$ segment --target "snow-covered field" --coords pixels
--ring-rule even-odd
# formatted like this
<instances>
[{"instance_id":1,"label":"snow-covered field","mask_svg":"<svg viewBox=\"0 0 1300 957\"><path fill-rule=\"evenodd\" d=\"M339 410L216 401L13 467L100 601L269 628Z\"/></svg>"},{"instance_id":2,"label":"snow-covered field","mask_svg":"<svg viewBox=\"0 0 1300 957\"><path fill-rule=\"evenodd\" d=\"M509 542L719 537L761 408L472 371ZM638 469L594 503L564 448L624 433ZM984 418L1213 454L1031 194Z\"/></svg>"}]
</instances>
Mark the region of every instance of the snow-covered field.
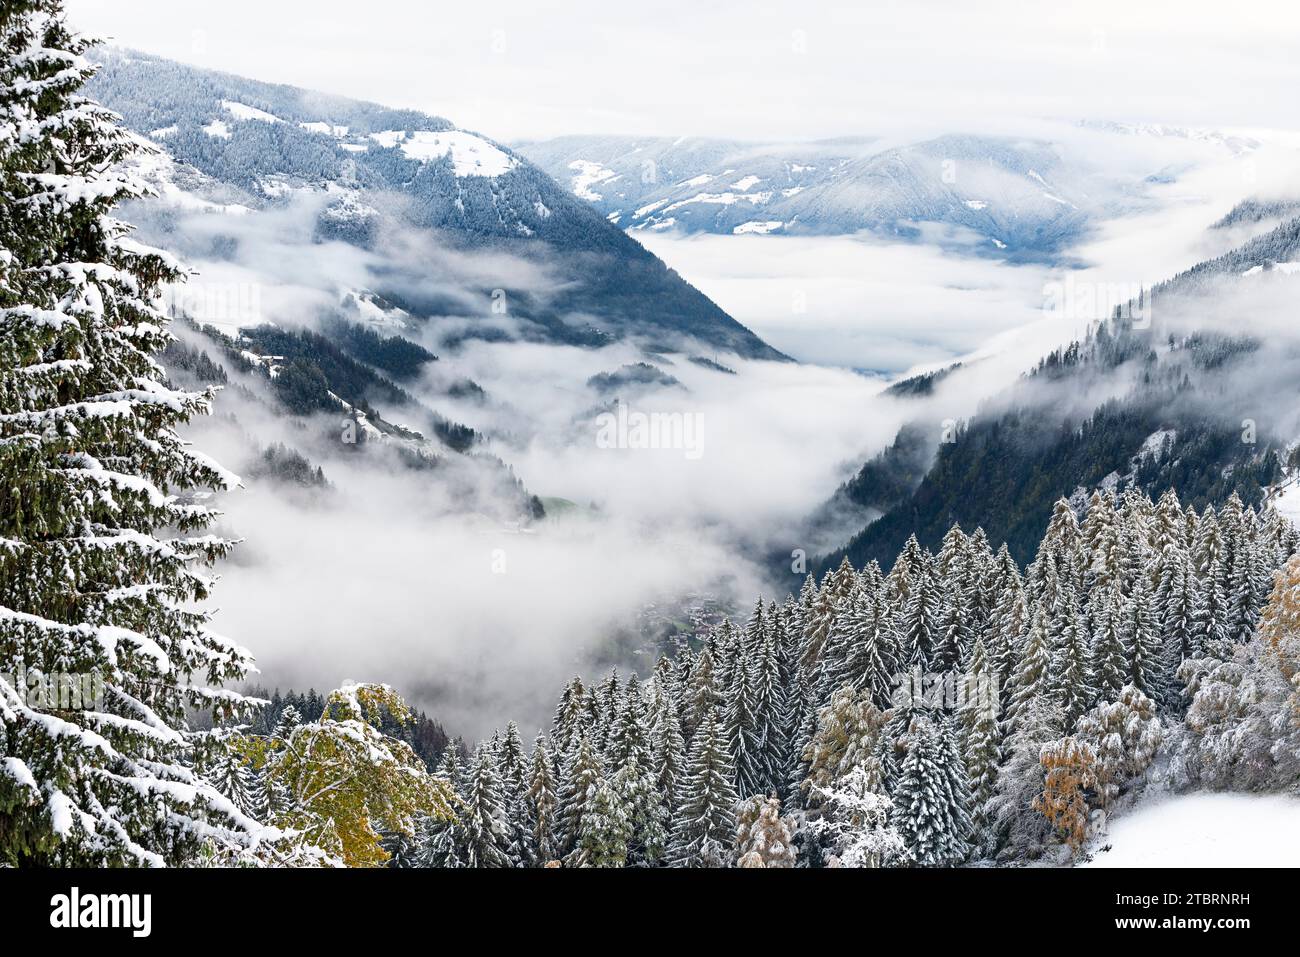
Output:
<instances>
[{"instance_id":1,"label":"snow-covered field","mask_svg":"<svg viewBox=\"0 0 1300 957\"><path fill-rule=\"evenodd\" d=\"M1278 513L1289 519L1295 526L1300 527L1300 480L1291 480L1288 484L1284 484L1279 493L1269 500Z\"/></svg>"},{"instance_id":2,"label":"snow-covered field","mask_svg":"<svg viewBox=\"0 0 1300 957\"><path fill-rule=\"evenodd\" d=\"M1095 853L1094 859L1082 867L1293 867L1300 862L1300 799L1278 795L1224 794L1204 794L1182 796L1153 802L1115 820L1101 846L1110 845L1112 850Z\"/></svg>"}]
</instances>

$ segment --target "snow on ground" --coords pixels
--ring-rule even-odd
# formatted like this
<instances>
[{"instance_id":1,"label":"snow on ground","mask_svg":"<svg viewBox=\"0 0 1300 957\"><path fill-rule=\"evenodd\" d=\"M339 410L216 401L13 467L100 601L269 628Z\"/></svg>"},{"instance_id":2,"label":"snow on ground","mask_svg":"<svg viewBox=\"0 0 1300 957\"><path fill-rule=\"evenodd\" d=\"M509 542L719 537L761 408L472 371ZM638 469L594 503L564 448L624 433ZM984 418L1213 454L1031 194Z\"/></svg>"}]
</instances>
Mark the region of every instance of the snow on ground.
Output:
<instances>
[{"instance_id":1,"label":"snow on ground","mask_svg":"<svg viewBox=\"0 0 1300 957\"><path fill-rule=\"evenodd\" d=\"M1278 491L1267 501L1279 514L1291 521L1296 527L1300 529L1300 476L1292 476L1279 486Z\"/></svg>"},{"instance_id":2,"label":"snow on ground","mask_svg":"<svg viewBox=\"0 0 1300 957\"><path fill-rule=\"evenodd\" d=\"M335 125L322 121L313 121L309 122L300 122L298 125L306 131L338 137L343 137L348 135L349 131L349 127L341 125Z\"/></svg>"},{"instance_id":3,"label":"snow on ground","mask_svg":"<svg viewBox=\"0 0 1300 957\"><path fill-rule=\"evenodd\" d=\"M749 234L766 234L780 228L785 224L781 221L749 221L738 225L733 228L733 233L738 235Z\"/></svg>"},{"instance_id":4,"label":"snow on ground","mask_svg":"<svg viewBox=\"0 0 1300 957\"><path fill-rule=\"evenodd\" d=\"M772 196L770 190L751 194L728 192L714 193L701 192L689 198L675 202L665 208L663 212L671 212L688 205L699 203L706 204L731 205L740 201L747 201L756 205L766 203Z\"/></svg>"},{"instance_id":5,"label":"snow on ground","mask_svg":"<svg viewBox=\"0 0 1300 957\"><path fill-rule=\"evenodd\" d=\"M1134 811L1112 821L1108 834L1099 844L1112 846L1109 851L1096 851L1092 861L1080 866L1119 868L1148 867L1293 867L1300 858L1300 799L1279 795L1197 793L1157 801L1140 806Z\"/></svg>"},{"instance_id":6,"label":"snow on ground","mask_svg":"<svg viewBox=\"0 0 1300 957\"><path fill-rule=\"evenodd\" d=\"M1289 275L1300 272L1300 262L1290 262L1280 263L1274 262L1269 265L1268 269L1263 265L1257 265L1249 268L1240 274L1244 277L1249 277L1259 275L1269 271L1274 271Z\"/></svg>"},{"instance_id":7,"label":"snow on ground","mask_svg":"<svg viewBox=\"0 0 1300 957\"><path fill-rule=\"evenodd\" d=\"M203 131L208 135L216 138L229 139L231 135L228 127L221 119L214 119L210 123L203 127Z\"/></svg>"},{"instance_id":8,"label":"snow on ground","mask_svg":"<svg viewBox=\"0 0 1300 957\"><path fill-rule=\"evenodd\" d=\"M668 200L658 200L639 208L634 211L633 217L638 219L643 217L665 205Z\"/></svg>"},{"instance_id":9,"label":"snow on ground","mask_svg":"<svg viewBox=\"0 0 1300 957\"><path fill-rule=\"evenodd\" d=\"M731 188L742 192L746 192L762 180L758 177L753 175L748 175L731 184Z\"/></svg>"},{"instance_id":10,"label":"snow on ground","mask_svg":"<svg viewBox=\"0 0 1300 957\"><path fill-rule=\"evenodd\" d=\"M433 131L411 131L388 130L370 134L370 138L385 148L399 147L404 155L411 159L425 162L451 154L454 174L458 177L476 176L495 177L512 169L518 163L513 157L482 138L461 130Z\"/></svg>"},{"instance_id":11,"label":"snow on ground","mask_svg":"<svg viewBox=\"0 0 1300 957\"><path fill-rule=\"evenodd\" d=\"M605 182L611 182L619 178L619 174L598 163L585 160L576 160L568 164L570 169L575 173L571 181L571 188L573 193L583 199L593 202L601 201L604 197L590 187Z\"/></svg>"},{"instance_id":12,"label":"snow on ground","mask_svg":"<svg viewBox=\"0 0 1300 957\"><path fill-rule=\"evenodd\" d=\"M253 120L270 123L280 122L279 117L256 108L234 101L223 100L221 106L239 121Z\"/></svg>"}]
</instances>

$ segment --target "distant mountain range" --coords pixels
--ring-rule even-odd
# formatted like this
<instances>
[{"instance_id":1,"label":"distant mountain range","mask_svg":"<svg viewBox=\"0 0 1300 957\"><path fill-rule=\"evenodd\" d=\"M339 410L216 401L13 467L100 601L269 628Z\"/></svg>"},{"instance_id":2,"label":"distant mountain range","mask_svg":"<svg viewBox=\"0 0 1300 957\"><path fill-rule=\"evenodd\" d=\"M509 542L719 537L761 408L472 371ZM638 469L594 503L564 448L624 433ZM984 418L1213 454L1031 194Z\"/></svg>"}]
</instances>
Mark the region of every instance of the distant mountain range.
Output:
<instances>
[{"instance_id":1,"label":"distant mountain range","mask_svg":"<svg viewBox=\"0 0 1300 957\"><path fill-rule=\"evenodd\" d=\"M927 240L1009 260L1058 261L1096 220L1145 208L1147 188L1172 174L1159 168L1125 181L1053 141L1003 136L947 135L912 144L887 148L873 138L849 138L797 144L769 144L705 138L644 138L621 136L571 136L518 144L517 149L624 229L738 234L850 234L864 231L893 238ZM1254 148L1255 142L1205 131L1109 124L1081 124L1098 133L1196 140L1235 153Z\"/></svg>"},{"instance_id":2,"label":"distant mountain range","mask_svg":"<svg viewBox=\"0 0 1300 957\"><path fill-rule=\"evenodd\" d=\"M88 85L89 94L121 115L128 127L167 151L192 190L204 187L226 206L272 209L302 192L328 194L330 201L319 216L321 236L373 247L393 223L427 229L442 244L468 253L495 252L543 269L550 280L543 290L525 285L507 268L462 284L455 294L416 294L402 275L372 292L416 319L456 319L469 336L517 336L545 341L595 345L630 337L657 349L678 349L692 342L754 358L784 358L592 208L520 154L438 117L209 71L134 52L102 50L102 69ZM501 306L509 302L507 324Z\"/></svg>"}]
</instances>

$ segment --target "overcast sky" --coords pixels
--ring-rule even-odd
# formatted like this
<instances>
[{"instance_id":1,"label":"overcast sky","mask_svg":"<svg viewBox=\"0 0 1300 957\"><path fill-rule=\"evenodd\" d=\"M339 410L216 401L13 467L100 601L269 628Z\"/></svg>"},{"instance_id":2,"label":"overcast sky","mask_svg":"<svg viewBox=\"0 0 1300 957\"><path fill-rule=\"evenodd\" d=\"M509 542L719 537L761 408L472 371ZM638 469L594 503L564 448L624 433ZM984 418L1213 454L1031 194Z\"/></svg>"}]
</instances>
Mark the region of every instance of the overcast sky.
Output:
<instances>
[{"instance_id":1,"label":"overcast sky","mask_svg":"<svg viewBox=\"0 0 1300 957\"><path fill-rule=\"evenodd\" d=\"M1233 4L1195 0L1111 0L1050 4L1028 0L872 0L857 3L574 0L544 5L528 0L419 4L406 0L225 0L221 5L187 0L66 0L73 24L118 43L207 67L432 112L502 140L583 132L719 135L771 140L879 132L910 124L937 128L974 127L998 117L1084 117L1222 127L1296 128L1300 7L1291 0Z\"/></svg>"}]
</instances>

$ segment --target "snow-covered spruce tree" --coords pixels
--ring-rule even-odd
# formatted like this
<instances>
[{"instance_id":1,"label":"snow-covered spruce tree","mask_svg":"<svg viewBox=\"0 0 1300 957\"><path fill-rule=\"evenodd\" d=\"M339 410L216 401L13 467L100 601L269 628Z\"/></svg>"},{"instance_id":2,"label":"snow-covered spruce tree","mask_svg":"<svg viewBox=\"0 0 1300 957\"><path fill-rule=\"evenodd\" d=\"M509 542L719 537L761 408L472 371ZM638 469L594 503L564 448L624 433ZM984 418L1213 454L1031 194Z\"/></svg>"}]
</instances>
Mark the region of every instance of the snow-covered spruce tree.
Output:
<instances>
[{"instance_id":1,"label":"snow-covered spruce tree","mask_svg":"<svg viewBox=\"0 0 1300 957\"><path fill-rule=\"evenodd\" d=\"M661 701L652 732L652 750L651 763L661 792L670 806L670 815L675 803L675 796L683 779L686 761L686 747L679 718L679 707L674 699L666 698Z\"/></svg>"},{"instance_id":2,"label":"snow-covered spruce tree","mask_svg":"<svg viewBox=\"0 0 1300 957\"><path fill-rule=\"evenodd\" d=\"M883 709L890 707L896 673L900 672L896 613L878 586L870 591L864 589L857 594L853 603L841 618L840 625L845 629L845 651L834 678L835 687L849 684L868 691L877 707Z\"/></svg>"},{"instance_id":3,"label":"snow-covered spruce tree","mask_svg":"<svg viewBox=\"0 0 1300 957\"><path fill-rule=\"evenodd\" d=\"M986 803L994 796L1001 757L1002 733L998 718L999 696L992 665L981 639L977 639L972 651L966 677L966 694L958 713L962 732L962 750L971 792L972 817L977 833L984 830L984 811Z\"/></svg>"},{"instance_id":4,"label":"snow-covered spruce tree","mask_svg":"<svg viewBox=\"0 0 1300 957\"><path fill-rule=\"evenodd\" d=\"M644 767L634 755L612 775L611 786L623 810L627 827L626 844L627 863L633 866L657 866L666 854L669 834L668 812L653 771Z\"/></svg>"},{"instance_id":5,"label":"snow-covered spruce tree","mask_svg":"<svg viewBox=\"0 0 1300 957\"><path fill-rule=\"evenodd\" d=\"M1011 676L1010 705L1006 720L1006 733L1008 737L1014 735L1022 725L1024 712L1033 702L1050 692L1051 655L1047 612L1041 607L1035 611L1032 624L1022 646Z\"/></svg>"},{"instance_id":6,"label":"snow-covered spruce tree","mask_svg":"<svg viewBox=\"0 0 1300 957\"><path fill-rule=\"evenodd\" d=\"M911 590L900 620L900 647L909 664L923 671L940 669L931 667L936 646L939 640L939 617L942 610L941 599L931 571L927 568L912 577L910 584Z\"/></svg>"},{"instance_id":7,"label":"snow-covered spruce tree","mask_svg":"<svg viewBox=\"0 0 1300 957\"><path fill-rule=\"evenodd\" d=\"M485 746L479 745L468 773L458 823L461 832L460 841L466 866L474 868L507 868L518 861L512 859L508 816L503 797L501 782L494 765L493 757Z\"/></svg>"},{"instance_id":8,"label":"snow-covered spruce tree","mask_svg":"<svg viewBox=\"0 0 1300 957\"><path fill-rule=\"evenodd\" d=\"M918 714L913 719L907 735L907 751L894 792L894 823L902 838L909 862L922 867L941 867L958 865L968 856L973 828L969 813L969 793L961 760L950 731L935 722L947 722L943 717Z\"/></svg>"},{"instance_id":9,"label":"snow-covered spruce tree","mask_svg":"<svg viewBox=\"0 0 1300 957\"><path fill-rule=\"evenodd\" d=\"M1091 653L1096 691L1101 700L1113 700L1127 684L1129 671L1125 648L1124 597L1117 586L1109 585L1095 589L1090 596L1092 639Z\"/></svg>"},{"instance_id":10,"label":"snow-covered spruce tree","mask_svg":"<svg viewBox=\"0 0 1300 957\"><path fill-rule=\"evenodd\" d=\"M535 742L531 760L528 787L523 799L525 811L525 820L529 833L530 864L540 867L558 858L558 845L556 812L558 804L558 786L554 764L545 738L540 733Z\"/></svg>"},{"instance_id":11,"label":"snow-covered spruce tree","mask_svg":"<svg viewBox=\"0 0 1300 957\"><path fill-rule=\"evenodd\" d=\"M454 869L466 867L461 840L463 833L457 820L447 820L427 816L418 823L413 840L415 850L411 859L414 867Z\"/></svg>"},{"instance_id":12,"label":"snow-covered spruce tree","mask_svg":"<svg viewBox=\"0 0 1300 957\"><path fill-rule=\"evenodd\" d=\"M528 772L527 759L517 725L514 721L509 721L495 756L497 774L501 782L502 803L505 810L511 860L522 863L531 860L534 855L524 798L528 782Z\"/></svg>"},{"instance_id":13,"label":"snow-covered spruce tree","mask_svg":"<svg viewBox=\"0 0 1300 957\"><path fill-rule=\"evenodd\" d=\"M677 816L671 840L670 861L675 867L721 867L729 865L736 828L736 807L738 799L734 786L734 772L728 747L716 714L712 712L705 715L692 741L685 777L682 785Z\"/></svg>"},{"instance_id":14,"label":"snow-covered spruce tree","mask_svg":"<svg viewBox=\"0 0 1300 957\"><path fill-rule=\"evenodd\" d=\"M237 748L221 741L217 753L204 774L205 779L244 813L256 819L255 811L259 810L259 786L248 760Z\"/></svg>"},{"instance_id":15,"label":"snow-covered spruce tree","mask_svg":"<svg viewBox=\"0 0 1300 957\"><path fill-rule=\"evenodd\" d=\"M582 820L577 851L572 862L575 866L604 868L625 866L628 858L628 847L631 831L627 810L616 788L608 781L602 780L597 786Z\"/></svg>"},{"instance_id":16,"label":"snow-covered spruce tree","mask_svg":"<svg viewBox=\"0 0 1300 957\"><path fill-rule=\"evenodd\" d=\"M1092 676L1092 667L1088 636L1077 607L1072 606L1054 639L1049 668L1051 688L1061 702L1066 727L1072 727L1075 721L1095 702L1096 694Z\"/></svg>"},{"instance_id":17,"label":"snow-covered spruce tree","mask_svg":"<svg viewBox=\"0 0 1300 957\"><path fill-rule=\"evenodd\" d=\"M557 705L552 727L551 739L554 753L561 760L568 755L580 731L586 727L586 701L588 694L580 677L575 676L567 684Z\"/></svg>"},{"instance_id":18,"label":"snow-covered spruce tree","mask_svg":"<svg viewBox=\"0 0 1300 957\"><path fill-rule=\"evenodd\" d=\"M755 712L755 698L750 663L742 656L731 669L731 684L724 709L723 730L731 751L737 793L743 799L762 792L766 784L765 765Z\"/></svg>"},{"instance_id":19,"label":"snow-covered spruce tree","mask_svg":"<svg viewBox=\"0 0 1300 957\"><path fill-rule=\"evenodd\" d=\"M724 704L724 697L718 684L713 653L707 647L695 660L683 693L680 716L682 732L688 742L692 742L697 730L707 715Z\"/></svg>"},{"instance_id":20,"label":"snow-covered spruce tree","mask_svg":"<svg viewBox=\"0 0 1300 957\"><path fill-rule=\"evenodd\" d=\"M0 861L23 865L179 865L203 846L233 855L254 852L268 834L188 766L197 735L186 728L185 711L192 706L228 716L250 702L218 687L247 675L249 654L208 629L206 613L194 605L207 597L210 582L201 569L226 553L230 543L201 533L215 513L182 497L190 488L225 488L233 478L178 438L174 428L208 409L211 395L171 391L153 357L171 340L158 305L160 284L180 278L176 263L125 238L129 228L112 217L114 205L147 192L119 164L140 149L109 113L77 93L92 71L83 55L90 44L67 31L57 0L11 0L0 7L0 673L97 675L103 682L102 700L77 710L32 708L22 688L0 678Z\"/></svg>"},{"instance_id":21,"label":"snow-covered spruce tree","mask_svg":"<svg viewBox=\"0 0 1300 957\"><path fill-rule=\"evenodd\" d=\"M581 835L582 818L603 776L603 766L595 751L589 735L583 730L575 740L565 761L556 813L557 852L563 858L576 851Z\"/></svg>"},{"instance_id":22,"label":"snow-covered spruce tree","mask_svg":"<svg viewBox=\"0 0 1300 957\"><path fill-rule=\"evenodd\" d=\"M1156 701L1162 700L1164 692L1161 681L1159 629L1154 619L1151 592L1144 576L1139 576L1128 599L1124 625L1125 652L1129 662L1129 683Z\"/></svg>"},{"instance_id":23,"label":"snow-covered spruce tree","mask_svg":"<svg viewBox=\"0 0 1300 957\"><path fill-rule=\"evenodd\" d=\"M787 774L791 761L790 748L788 688L782 682L780 655L775 632L781 627L778 622L772 625L772 631L763 638L753 671L755 737L759 750L758 792L783 796L787 785Z\"/></svg>"}]
</instances>

